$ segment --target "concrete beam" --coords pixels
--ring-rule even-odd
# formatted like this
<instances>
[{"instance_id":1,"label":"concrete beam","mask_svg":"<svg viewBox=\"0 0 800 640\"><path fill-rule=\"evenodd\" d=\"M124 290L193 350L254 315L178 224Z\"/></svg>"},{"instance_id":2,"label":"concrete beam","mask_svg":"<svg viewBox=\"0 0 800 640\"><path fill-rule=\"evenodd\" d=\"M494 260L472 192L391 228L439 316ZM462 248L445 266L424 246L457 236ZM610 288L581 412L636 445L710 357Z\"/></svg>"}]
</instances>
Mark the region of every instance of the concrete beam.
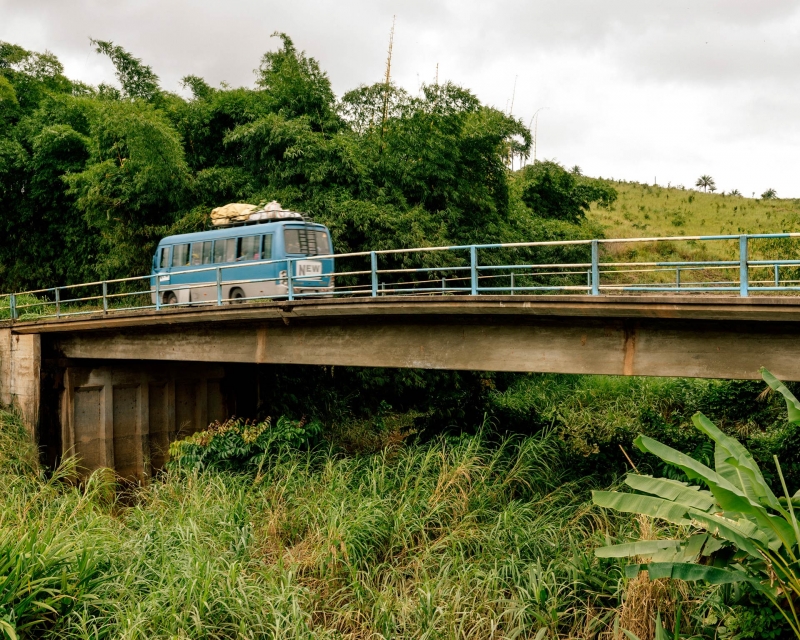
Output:
<instances>
[{"instance_id":1,"label":"concrete beam","mask_svg":"<svg viewBox=\"0 0 800 640\"><path fill-rule=\"evenodd\" d=\"M133 359L208 362L310 364L501 371L758 379L760 366L767 366L780 378L800 381L800 322L736 322L660 319L603 319L584 317L489 316L477 317L440 316L424 318L418 316L296 319L286 322L259 322L228 324L171 326L59 334L52 346L67 358Z\"/></svg>"}]
</instances>

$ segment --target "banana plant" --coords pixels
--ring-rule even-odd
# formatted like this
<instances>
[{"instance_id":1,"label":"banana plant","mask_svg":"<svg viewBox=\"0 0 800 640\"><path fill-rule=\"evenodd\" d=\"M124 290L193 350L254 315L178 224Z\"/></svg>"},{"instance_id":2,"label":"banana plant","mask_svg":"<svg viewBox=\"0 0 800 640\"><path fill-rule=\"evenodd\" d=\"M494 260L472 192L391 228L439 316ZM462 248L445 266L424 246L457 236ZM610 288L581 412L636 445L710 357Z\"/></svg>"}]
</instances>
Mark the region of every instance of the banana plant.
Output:
<instances>
[{"instance_id":1,"label":"banana plant","mask_svg":"<svg viewBox=\"0 0 800 640\"><path fill-rule=\"evenodd\" d=\"M596 556L606 558L635 558L637 563L626 566L626 576L633 577L646 569L651 579L670 578L719 584L746 582L763 593L784 615L796 636L800 639L800 532L793 502L800 500L800 491L790 497L777 456L773 457L784 494L780 500L769 487L751 454L735 439L726 435L699 411L692 418L694 425L714 442L714 470L673 448L641 434L635 441L637 447L682 470L690 480L702 484L706 488L674 480L631 473L624 481L635 492L593 491L593 502L599 506L654 517L683 527L687 534L679 539L642 541L606 546L596 550ZM763 367L760 373L767 384L785 398L790 423L800 424L800 403L784 384Z\"/></svg>"}]
</instances>

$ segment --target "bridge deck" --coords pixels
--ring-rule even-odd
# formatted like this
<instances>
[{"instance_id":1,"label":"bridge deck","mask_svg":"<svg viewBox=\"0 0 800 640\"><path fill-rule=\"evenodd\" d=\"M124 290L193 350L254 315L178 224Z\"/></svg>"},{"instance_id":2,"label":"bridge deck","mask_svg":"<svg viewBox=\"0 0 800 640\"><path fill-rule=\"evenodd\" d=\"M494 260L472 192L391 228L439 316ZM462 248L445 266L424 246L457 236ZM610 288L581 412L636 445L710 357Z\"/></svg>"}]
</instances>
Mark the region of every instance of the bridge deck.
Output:
<instances>
[{"instance_id":1,"label":"bridge deck","mask_svg":"<svg viewBox=\"0 0 800 640\"><path fill-rule=\"evenodd\" d=\"M73 360L150 360L217 363L263 363L432 368L445 369L727 378L757 378L762 365L784 379L800 380L800 297L645 296L480 296L346 298L166 309L156 312L151 310L14 323L8 330L13 335L42 338L42 352Z\"/></svg>"},{"instance_id":2,"label":"bridge deck","mask_svg":"<svg viewBox=\"0 0 800 640\"><path fill-rule=\"evenodd\" d=\"M7 328L16 334L66 333L193 324L254 322L276 320L331 319L402 316L413 316L417 318L449 316L513 316L532 317L662 319L737 322L794 322L800 320L800 296L748 297L708 295L639 296L531 295L499 296L482 295L477 296L441 296L421 297L399 296L352 298L318 298L294 301L254 302L221 306L191 306L162 309L158 311L151 309L133 310L105 315L101 313L35 320L0 322L0 328Z\"/></svg>"}]
</instances>

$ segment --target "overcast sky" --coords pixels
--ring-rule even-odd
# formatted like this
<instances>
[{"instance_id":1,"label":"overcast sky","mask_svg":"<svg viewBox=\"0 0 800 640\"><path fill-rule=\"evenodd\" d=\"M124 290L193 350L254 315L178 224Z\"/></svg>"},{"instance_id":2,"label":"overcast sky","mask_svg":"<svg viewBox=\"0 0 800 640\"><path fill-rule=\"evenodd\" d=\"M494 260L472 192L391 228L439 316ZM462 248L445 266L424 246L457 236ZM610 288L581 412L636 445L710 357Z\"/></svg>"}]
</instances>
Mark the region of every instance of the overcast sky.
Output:
<instances>
[{"instance_id":1,"label":"overcast sky","mask_svg":"<svg viewBox=\"0 0 800 640\"><path fill-rule=\"evenodd\" d=\"M0 0L0 38L37 51L48 49L60 57L69 76L90 83L115 82L111 64L90 49L89 38L114 40L153 67L167 90L180 91L179 79L188 74L200 75L212 84L251 85L262 53L279 45L269 34L283 30L327 71L337 94L383 78L391 19L396 14L392 76L411 93L435 77L437 63L440 80L450 80L472 90L483 102L508 111L513 94L513 114L528 123L539 108L537 156L579 166L589 175L691 186L700 174L712 174L720 190L738 189L746 196L775 187L780 197L800 197L800 0L499 0L478 2L470 0L339 0L334 2L247 0Z\"/></svg>"}]
</instances>

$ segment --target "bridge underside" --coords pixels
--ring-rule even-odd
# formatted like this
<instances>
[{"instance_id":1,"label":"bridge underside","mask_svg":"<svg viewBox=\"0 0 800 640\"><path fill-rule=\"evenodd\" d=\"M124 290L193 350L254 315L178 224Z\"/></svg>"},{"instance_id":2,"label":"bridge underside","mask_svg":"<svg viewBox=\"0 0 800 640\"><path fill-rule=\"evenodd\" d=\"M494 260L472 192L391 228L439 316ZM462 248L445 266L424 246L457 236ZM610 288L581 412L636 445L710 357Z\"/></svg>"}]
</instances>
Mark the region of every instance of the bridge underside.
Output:
<instances>
[{"instance_id":1,"label":"bridge underside","mask_svg":"<svg viewBox=\"0 0 800 640\"><path fill-rule=\"evenodd\" d=\"M452 296L434 300L395 298L271 303L202 309L193 308L102 317L15 324L4 330L13 349L0 347L0 403L15 398L5 371L29 371L41 376L26 386L16 379L15 388L25 388L28 395L16 397L32 427L38 420L40 443L81 455L86 467L113 466L124 476L141 479L163 462L166 445L179 433L189 433L231 413L235 403L242 402L241 383L232 383L237 364L300 364L471 370L753 379L759 377L759 367L765 366L782 379L800 381L800 303L790 298L754 299L694 297L659 298L588 296L473 298ZM30 388L41 383L41 399L31 397ZM44 366L30 365L39 356ZM27 364L13 368L17 359Z\"/></svg>"},{"instance_id":2,"label":"bridge underside","mask_svg":"<svg viewBox=\"0 0 800 640\"><path fill-rule=\"evenodd\" d=\"M164 322L144 326L133 317L126 323L111 321L84 321L72 331L41 332L44 338L62 357L121 360L160 360L192 362L310 364L440 369L749 379L759 377L759 367L766 366L783 379L800 380L800 306L785 298L768 305L760 298L743 305L738 299L701 300L667 304L662 301L625 298L599 303L583 296L576 301L504 300L490 302L463 298L451 301L398 301L358 302L345 305L340 302L263 306L237 310L190 310L160 319Z\"/></svg>"}]
</instances>

